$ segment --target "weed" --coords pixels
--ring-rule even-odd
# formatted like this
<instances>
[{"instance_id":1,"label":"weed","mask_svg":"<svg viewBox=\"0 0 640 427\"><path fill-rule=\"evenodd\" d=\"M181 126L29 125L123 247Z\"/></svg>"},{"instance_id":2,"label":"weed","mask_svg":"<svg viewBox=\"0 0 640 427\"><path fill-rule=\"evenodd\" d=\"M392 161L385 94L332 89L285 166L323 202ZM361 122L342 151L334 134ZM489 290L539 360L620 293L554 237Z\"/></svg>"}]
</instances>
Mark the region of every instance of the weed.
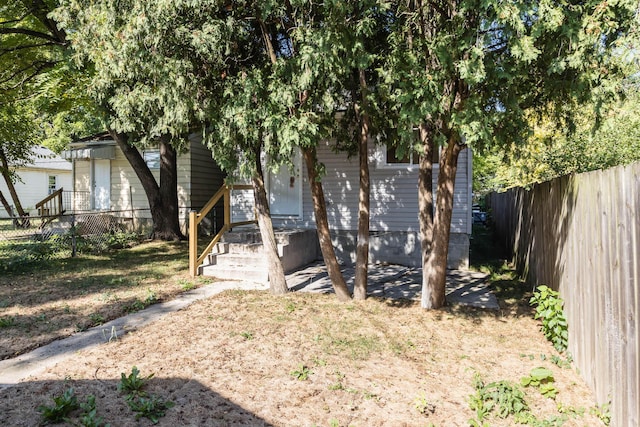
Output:
<instances>
[{"instance_id":1,"label":"weed","mask_svg":"<svg viewBox=\"0 0 640 427\"><path fill-rule=\"evenodd\" d=\"M430 404L426 396L426 393L422 392L421 394L414 399L413 404L414 408L420 413L424 415L433 414L436 408L434 404Z\"/></svg>"},{"instance_id":2,"label":"weed","mask_svg":"<svg viewBox=\"0 0 640 427\"><path fill-rule=\"evenodd\" d=\"M530 375L526 377L521 378L521 385L528 388L529 386L538 388L542 395L548 398L555 399L557 394L557 390L554 384L554 377L552 371L543 367L539 367L531 370Z\"/></svg>"},{"instance_id":3,"label":"weed","mask_svg":"<svg viewBox=\"0 0 640 427\"><path fill-rule=\"evenodd\" d=\"M148 418L153 424L157 424L159 422L159 418L164 416L167 410L174 406L174 402L164 400L156 396L147 397L138 397L134 399L128 399L127 403L131 410L136 413L136 421L143 417Z\"/></svg>"},{"instance_id":4,"label":"weed","mask_svg":"<svg viewBox=\"0 0 640 427\"><path fill-rule=\"evenodd\" d=\"M144 377L139 376L140 372L136 366L133 366L131 374L127 375L125 373L121 373L121 380L117 387L119 391L127 394L127 400L135 396L144 396L147 394L142 389L148 380L152 378L154 374Z\"/></svg>"},{"instance_id":5,"label":"weed","mask_svg":"<svg viewBox=\"0 0 640 427\"><path fill-rule=\"evenodd\" d=\"M80 407L74 392L73 388L68 388L60 395L53 397L54 405L50 406L42 405L38 406L37 410L42 413L43 422L44 424L55 423L59 423L64 421L70 413Z\"/></svg>"},{"instance_id":6,"label":"weed","mask_svg":"<svg viewBox=\"0 0 640 427\"><path fill-rule=\"evenodd\" d=\"M292 302L288 302L286 306L286 311L289 313L293 313L296 309L296 305Z\"/></svg>"},{"instance_id":7,"label":"weed","mask_svg":"<svg viewBox=\"0 0 640 427\"><path fill-rule=\"evenodd\" d=\"M565 405L561 403L557 403L557 409L559 413L563 414L567 414L573 417L574 418L583 417L586 411L584 407L580 407L576 408L572 406L565 406Z\"/></svg>"},{"instance_id":8,"label":"weed","mask_svg":"<svg viewBox=\"0 0 640 427\"><path fill-rule=\"evenodd\" d=\"M477 420L470 420L471 425L480 426L479 422L481 422L492 413L496 412L498 417L505 418L511 415L522 415L528 412L528 406L524 399L524 394L518 385L505 380L485 384L478 374L474 379L474 386L476 393L470 396L470 408L476 411Z\"/></svg>"},{"instance_id":9,"label":"weed","mask_svg":"<svg viewBox=\"0 0 640 427\"><path fill-rule=\"evenodd\" d=\"M15 319L16 318L7 316L5 317L0 317L0 328L5 328L10 327L15 325Z\"/></svg>"},{"instance_id":10,"label":"weed","mask_svg":"<svg viewBox=\"0 0 640 427\"><path fill-rule=\"evenodd\" d=\"M534 296L530 299L530 303L536 306L536 310L535 319L542 319L542 330L545 336L561 354L568 348L568 324L563 312L563 300L559 297L559 293L551 289L544 285L540 285L534 293Z\"/></svg>"},{"instance_id":11,"label":"weed","mask_svg":"<svg viewBox=\"0 0 640 427\"><path fill-rule=\"evenodd\" d=\"M156 303L159 302L157 295L153 290L149 289L147 291L147 296L144 301L145 306L151 305Z\"/></svg>"},{"instance_id":12,"label":"weed","mask_svg":"<svg viewBox=\"0 0 640 427\"><path fill-rule=\"evenodd\" d=\"M252 340L254 337L253 333L249 332L241 332L240 335L247 340Z\"/></svg>"},{"instance_id":13,"label":"weed","mask_svg":"<svg viewBox=\"0 0 640 427\"><path fill-rule=\"evenodd\" d=\"M99 313L93 313L89 315L90 320L93 325L99 325L104 323L105 322L105 318Z\"/></svg>"},{"instance_id":14,"label":"weed","mask_svg":"<svg viewBox=\"0 0 640 427\"><path fill-rule=\"evenodd\" d=\"M80 408L81 408L83 412L79 421L79 423L75 424L84 427L109 427L109 424L105 424L103 418L98 416L97 415L95 400L95 396L91 395L87 397L87 401L80 404Z\"/></svg>"},{"instance_id":15,"label":"weed","mask_svg":"<svg viewBox=\"0 0 640 427\"><path fill-rule=\"evenodd\" d=\"M298 369L291 371L290 374L292 377L298 380L303 381L307 380L310 377L308 376L314 373L306 366L302 364L300 364L298 368Z\"/></svg>"},{"instance_id":16,"label":"weed","mask_svg":"<svg viewBox=\"0 0 640 427\"><path fill-rule=\"evenodd\" d=\"M609 426L611 421L610 402L608 402L601 405L597 405L591 408L590 409L590 414L595 416L599 418L606 426Z\"/></svg>"},{"instance_id":17,"label":"weed","mask_svg":"<svg viewBox=\"0 0 640 427\"><path fill-rule=\"evenodd\" d=\"M566 359L561 358L561 357L556 355L552 355L550 359L552 363L556 365L561 368L570 368L573 361L572 357L569 353L566 358Z\"/></svg>"},{"instance_id":18,"label":"weed","mask_svg":"<svg viewBox=\"0 0 640 427\"><path fill-rule=\"evenodd\" d=\"M132 303L123 306L123 311L126 313L131 313L143 310L146 307L144 302L143 302L136 298Z\"/></svg>"},{"instance_id":19,"label":"weed","mask_svg":"<svg viewBox=\"0 0 640 427\"><path fill-rule=\"evenodd\" d=\"M191 281L184 279L178 279L177 284L183 289L181 290L188 291L194 289L198 286L192 281Z\"/></svg>"}]
</instances>

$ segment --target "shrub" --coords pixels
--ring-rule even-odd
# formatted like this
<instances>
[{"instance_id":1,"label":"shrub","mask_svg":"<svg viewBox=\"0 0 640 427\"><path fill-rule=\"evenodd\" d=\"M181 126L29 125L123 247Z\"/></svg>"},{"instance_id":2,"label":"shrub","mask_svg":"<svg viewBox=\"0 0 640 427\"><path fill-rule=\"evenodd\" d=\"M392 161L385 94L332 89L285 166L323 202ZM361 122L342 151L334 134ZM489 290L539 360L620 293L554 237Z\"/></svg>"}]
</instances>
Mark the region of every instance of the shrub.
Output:
<instances>
[{"instance_id":1,"label":"shrub","mask_svg":"<svg viewBox=\"0 0 640 427\"><path fill-rule=\"evenodd\" d=\"M530 299L530 303L536 307L536 311L535 318L542 321L542 330L545 336L561 354L568 349L568 324L563 312L563 308L564 302L559 296L558 292L551 289L545 285L540 285L534 293L534 296Z\"/></svg>"}]
</instances>

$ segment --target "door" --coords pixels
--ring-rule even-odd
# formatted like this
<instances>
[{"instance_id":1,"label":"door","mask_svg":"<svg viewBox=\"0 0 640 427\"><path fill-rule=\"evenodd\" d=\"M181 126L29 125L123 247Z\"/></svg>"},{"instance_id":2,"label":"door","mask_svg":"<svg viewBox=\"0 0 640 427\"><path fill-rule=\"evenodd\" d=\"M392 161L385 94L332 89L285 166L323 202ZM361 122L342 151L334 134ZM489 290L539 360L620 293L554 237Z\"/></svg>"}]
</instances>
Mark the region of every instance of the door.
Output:
<instances>
[{"instance_id":1,"label":"door","mask_svg":"<svg viewBox=\"0 0 640 427\"><path fill-rule=\"evenodd\" d=\"M301 156L299 150L293 159L294 171L285 166L281 166L276 174L272 172L269 175L269 196L270 210L272 216L301 217L302 213L302 191L301 168Z\"/></svg>"},{"instance_id":2,"label":"door","mask_svg":"<svg viewBox=\"0 0 640 427\"><path fill-rule=\"evenodd\" d=\"M110 210L110 160L97 159L94 160L93 187L93 208L96 210Z\"/></svg>"}]
</instances>

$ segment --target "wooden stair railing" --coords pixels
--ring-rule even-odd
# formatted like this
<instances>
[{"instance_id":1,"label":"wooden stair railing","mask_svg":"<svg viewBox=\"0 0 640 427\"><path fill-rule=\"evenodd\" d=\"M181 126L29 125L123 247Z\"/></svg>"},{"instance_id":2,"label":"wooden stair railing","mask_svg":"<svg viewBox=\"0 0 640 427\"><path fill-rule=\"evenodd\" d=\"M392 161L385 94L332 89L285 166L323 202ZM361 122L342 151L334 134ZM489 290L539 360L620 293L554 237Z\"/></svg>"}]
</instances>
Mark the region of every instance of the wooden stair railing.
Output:
<instances>
[{"instance_id":1,"label":"wooden stair railing","mask_svg":"<svg viewBox=\"0 0 640 427\"><path fill-rule=\"evenodd\" d=\"M199 268L204 260L221 238L223 234L233 228L231 227L252 224L256 224L257 220L237 222L231 223L231 190L251 190L254 188L250 185L230 185L224 184L205 205L199 212L193 211L189 213L189 272L192 278L197 276ZM224 198L224 224L222 228L213 238L201 254L198 254L198 226L215 205L219 202L221 198Z\"/></svg>"},{"instance_id":2,"label":"wooden stair railing","mask_svg":"<svg viewBox=\"0 0 640 427\"><path fill-rule=\"evenodd\" d=\"M42 220L41 227L52 221L54 219L60 216L64 213L62 194L63 194L63 188L60 188L36 204L35 206Z\"/></svg>"}]
</instances>

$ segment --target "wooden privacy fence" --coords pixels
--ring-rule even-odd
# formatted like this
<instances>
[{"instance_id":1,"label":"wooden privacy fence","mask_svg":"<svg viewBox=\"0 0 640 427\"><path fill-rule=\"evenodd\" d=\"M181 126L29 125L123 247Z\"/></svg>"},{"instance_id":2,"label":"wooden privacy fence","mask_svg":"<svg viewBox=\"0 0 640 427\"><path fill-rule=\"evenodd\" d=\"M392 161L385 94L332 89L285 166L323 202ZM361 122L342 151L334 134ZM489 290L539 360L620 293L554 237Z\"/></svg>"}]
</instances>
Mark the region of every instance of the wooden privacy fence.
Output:
<instances>
[{"instance_id":1,"label":"wooden privacy fence","mask_svg":"<svg viewBox=\"0 0 640 427\"><path fill-rule=\"evenodd\" d=\"M640 426L640 358L638 333L639 329L640 287L640 162L628 166L564 177L540 184L529 190L518 188L490 195L489 201L498 234L512 251L516 265L531 285L546 284L559 291L565 302L564 307L569 326L569 349L581 373L594 392L599 403L611 402L612 426Z\"/></svg>"}]
</instances>

